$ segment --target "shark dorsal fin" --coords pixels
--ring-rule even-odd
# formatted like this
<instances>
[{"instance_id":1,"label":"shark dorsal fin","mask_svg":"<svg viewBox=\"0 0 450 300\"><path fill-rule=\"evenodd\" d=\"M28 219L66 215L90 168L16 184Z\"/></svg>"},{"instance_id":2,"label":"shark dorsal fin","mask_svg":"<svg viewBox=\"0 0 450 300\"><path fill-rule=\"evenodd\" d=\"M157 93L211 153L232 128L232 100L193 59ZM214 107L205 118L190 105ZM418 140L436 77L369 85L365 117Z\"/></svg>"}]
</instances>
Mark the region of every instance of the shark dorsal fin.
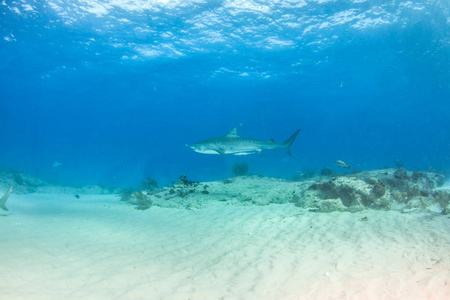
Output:
<instances>
[{"instance_id":1,"label":"shark dorsal fin","mask_svg":"<svg viewBox=\"0 0 450 300\"><path fill-rule=\"evenodd\" d=\"M225 136L228 138L235 138L239 137L237 133L237 129L235 128L234 128Z\"/></svg>"}]
</instances>

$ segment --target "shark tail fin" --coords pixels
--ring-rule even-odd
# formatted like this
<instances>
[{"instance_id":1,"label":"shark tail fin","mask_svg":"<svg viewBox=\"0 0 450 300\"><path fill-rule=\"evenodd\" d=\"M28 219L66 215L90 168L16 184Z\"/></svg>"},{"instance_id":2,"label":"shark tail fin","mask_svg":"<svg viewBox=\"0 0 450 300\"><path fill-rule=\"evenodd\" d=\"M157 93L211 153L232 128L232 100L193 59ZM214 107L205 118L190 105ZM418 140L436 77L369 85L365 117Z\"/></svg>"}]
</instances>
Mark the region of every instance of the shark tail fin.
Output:
<instances>
[{"instance_id":1,"label":"shark tail fin","mask_svg":"<svg viewBox=\"0 0 450 300\"><path fill-rule=\"evenodd\" d=\"M6 202L9 196L13 189L13 186L11 186L4 196L0 199L0 208L1 208L6 211L8 211L8 210L5 205Z\"/></svg>"},{"instance_id":2,"label":"shark tail fin","mask_svg":"<svg viewBox=\"0 0 450 300\"><path fill-rule=\"evenodd\" d=\"M288 139L281 144L281 145L290 156L291 156L290 148L292 144L297 136L301 129L298 129L295 133L291 135Z\"/></svg>"}]
</instances>

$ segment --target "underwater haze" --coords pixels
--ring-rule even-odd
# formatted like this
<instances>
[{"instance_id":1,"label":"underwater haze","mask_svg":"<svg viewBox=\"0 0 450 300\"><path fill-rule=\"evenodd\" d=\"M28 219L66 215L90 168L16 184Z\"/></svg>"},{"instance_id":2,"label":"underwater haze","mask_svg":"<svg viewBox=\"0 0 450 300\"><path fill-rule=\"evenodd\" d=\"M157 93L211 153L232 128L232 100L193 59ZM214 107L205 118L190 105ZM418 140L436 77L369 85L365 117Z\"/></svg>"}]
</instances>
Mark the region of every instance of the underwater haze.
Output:
<instances>
[{"instance_id":1,"label":"underwater haze","mask_svg":"<svg viewBox=\"0 0 450 300\"><path fill-rule=\"evenodd\" d=\"M227 0L221 1L187 0L122 1L116 0L42 0L0 0L0 123L1 129L0 168L14 168L60 184L100 184L122 186L137 184L148 176L166 186L185 173L190 179L204 181L222 179L232 175L232 165L246 162L251 173L288 178L314 169L318 174L324 166L343 173L333 162L341 159L359 171L396 166L393 162L400 161L410 170L434 170L449 173L450 167L450 1L304 0ZM223 136L235 127L240 136L282 142L297 130L302 129L291 147L292 157L281 149L244 156L198 154L185 145L209 138Z\"/></svg>"}]
</instances>

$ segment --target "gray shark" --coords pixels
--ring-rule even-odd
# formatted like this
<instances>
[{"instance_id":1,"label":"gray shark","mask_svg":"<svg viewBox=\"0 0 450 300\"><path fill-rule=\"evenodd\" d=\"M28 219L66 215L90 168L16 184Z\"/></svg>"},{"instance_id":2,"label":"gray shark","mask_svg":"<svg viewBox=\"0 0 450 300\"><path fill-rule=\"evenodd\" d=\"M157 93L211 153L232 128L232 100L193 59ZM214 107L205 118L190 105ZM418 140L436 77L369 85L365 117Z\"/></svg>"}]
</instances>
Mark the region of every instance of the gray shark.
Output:
<instances>
[{"instance_id":1,"label":"gray shark","mask_svg":"<svg viewBox=\"0 0 450 300\"><path fill-rule=\"evenodd\" d=\"M187 145L196 152L206 154L213 154L224 155L228 154L239 155L246 155L260 152L264 149L275 149L281 147L291 156L290 148L296 137L300 131L300 128L290 137L282 143L276 143L273 139L265 140L260 140L240 137L237 133L237 129L233 128L227 135L220 137L207 139L193 144Z\"/></svg>"},{"instance_id":2,"label":"gray shark","mask_svg":"<svg viewBox=\"0 0 450 300\"><path fill-rule=\"evenodd\" d=\"M4 210L8 211L8 210L5 205L8 198L10 194L13 190L13 186L11 186L4 196L1 198L0 199L0 208L2 208Z\"/></svg>"}]
</instances>

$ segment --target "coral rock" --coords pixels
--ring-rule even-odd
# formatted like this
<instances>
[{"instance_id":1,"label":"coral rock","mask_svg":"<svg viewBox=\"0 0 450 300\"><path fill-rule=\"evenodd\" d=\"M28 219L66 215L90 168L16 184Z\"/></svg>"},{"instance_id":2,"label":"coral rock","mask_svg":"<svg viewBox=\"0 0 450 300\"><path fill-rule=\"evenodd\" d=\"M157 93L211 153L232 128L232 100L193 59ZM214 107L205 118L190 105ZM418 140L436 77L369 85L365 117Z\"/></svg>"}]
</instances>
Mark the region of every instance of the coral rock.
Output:
<instances>
[{"instance_id":1,"label":"coral rock","mask_svg":"<svg viewBox=\"0 0 450 300\"><path fill-rule=\"evenodd\" d=\"M406 170L401 167L399 168L395 171L394 176L395 178L405 180L409 180L410 177L408 175Z\"/></svg>"}]
</instances>

